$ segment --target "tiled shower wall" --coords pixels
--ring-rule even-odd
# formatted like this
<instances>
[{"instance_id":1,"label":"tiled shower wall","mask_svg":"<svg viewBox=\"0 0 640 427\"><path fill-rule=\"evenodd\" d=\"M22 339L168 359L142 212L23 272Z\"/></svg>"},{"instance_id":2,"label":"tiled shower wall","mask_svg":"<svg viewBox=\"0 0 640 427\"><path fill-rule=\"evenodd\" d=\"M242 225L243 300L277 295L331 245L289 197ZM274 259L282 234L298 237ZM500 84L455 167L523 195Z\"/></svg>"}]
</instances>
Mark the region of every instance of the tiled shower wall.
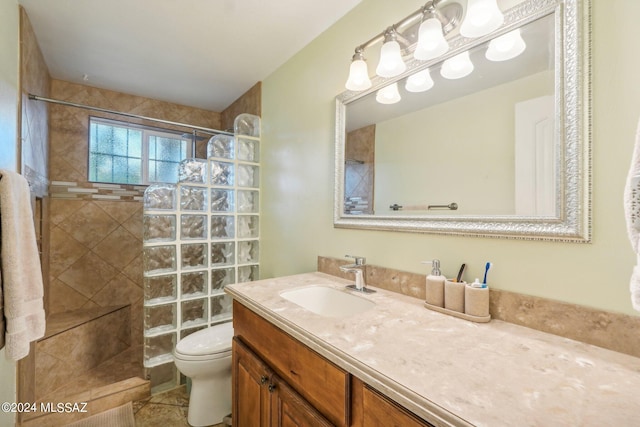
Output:
<instances>
[{"instance_id":1,"label":"tiled shower wall","mask_svg":"<svg viewBox=\"0 0 640 427\"><path fill-rule=\"evenodd\" d=\"M20 131L22 166L22 173L28 180L34 193L39 197L46 197L48 180L48 105L37 101L29 100L28 93L35 93L48 98L50 92L50 78L48 70L29 19L24 9L20 7L20 72L21 98Z\"/></svg>"},{"instance_id":2,"label":"tiled shower wall","mask_svg":"<svg viewBox=\"0 0 640 427\"><path fill-rule=\"evenodd\" d=\"M257 82L257 83L229 106L221 113L221 130L228 130L229 132L233 132L234 122L236 117L241 114L249 114L261 117L261 82Z\"/></svg>"},{"instance_id":3,"label":"tiled shower wall","mask_svg":"<svg viewBox=\"0 0 640 427\"><path fill-rule=\"evenodd\" d=\"M44 308L48 309L49 289L48 214L48 201L46 197L48 190L49 107L45 104L28 99L28 93L37 93L47 97L50 96L50 75L28 16L24 9L20 7L20 108L18 132L19 136L21 173L29 182L31 191L38 199L35 204L34 218L37 242L39 246L44 288ZM22 402L33 401L35 392L35 357L32 350L29 355L18 362L18 376L17 399Z\"/></svg>"},{"instance_id":4,"label":"tiled shower wall","mask_svg":"<svg viewBox=\"0 0 640 427\"><path fill-rule=\"evenodd\" d=\"M132 344L142 344L142 195L145 187L88 183L87 178L88 134L89 116L94 115L116 119L120 117L106 114L96 114L88 110L51 104L49 169L50 173L50 270L49 313L56 313L83 308L99 307L123 304L132 304L131 319ZM52 81L51 98L108 109L207 127L218 128L221 114L217 113L57 80Z\"/></svg>"}]
</instances>

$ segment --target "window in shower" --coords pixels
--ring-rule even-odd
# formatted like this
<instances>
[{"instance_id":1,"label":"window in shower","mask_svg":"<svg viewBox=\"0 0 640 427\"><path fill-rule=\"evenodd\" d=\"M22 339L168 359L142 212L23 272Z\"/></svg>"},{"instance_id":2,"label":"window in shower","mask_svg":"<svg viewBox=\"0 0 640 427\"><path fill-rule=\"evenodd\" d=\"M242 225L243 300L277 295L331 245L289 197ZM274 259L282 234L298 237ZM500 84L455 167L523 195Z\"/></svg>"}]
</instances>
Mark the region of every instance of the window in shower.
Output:
<instances>
[{"instance_id":1,"label":"window in shower","mask_svg":"<svg viewBox=\"0 0 640 427\"><path fill-rule=\"evenodd\" d=\"M138 126L124 122L91 117L90 121L89 142L89 181L96 182L122 184L145 185L153 183L176 183L178 179L178 168L180 161L191 156L191 141L184 138L179 134L171 133L161 129Z\"/></svg>"}]
</instances>

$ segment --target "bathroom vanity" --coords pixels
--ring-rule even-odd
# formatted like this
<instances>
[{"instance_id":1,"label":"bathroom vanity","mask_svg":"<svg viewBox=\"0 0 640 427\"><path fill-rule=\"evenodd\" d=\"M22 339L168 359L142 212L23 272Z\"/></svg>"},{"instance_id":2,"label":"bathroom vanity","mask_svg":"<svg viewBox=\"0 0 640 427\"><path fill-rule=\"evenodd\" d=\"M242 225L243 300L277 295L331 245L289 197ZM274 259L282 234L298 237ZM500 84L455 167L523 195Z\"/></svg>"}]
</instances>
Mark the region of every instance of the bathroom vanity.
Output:
<instances>
[{"instance_id":1,"label":"bathroom vanity","mask_svg":"<svg viewBox=\"0 0 640 427\"><path fill-rule=\"evenodd\" d=\"M233 412L237 426L280 425L345 426L374 425L431 426L367 386L359 380L236 301L234 307L234 326L236 333L233 344ZM386 420L382 425L376 420ZM391 424L387 423L391 419L396 421Z\"/></svg>"},{"instance_id":2,"label":"bathroom vanity","mask_svg":"<svg viewBox=\"0 0 640 427\"><path fill-rule=\"evenodd\" d=\"M315 425L360 426L392 425L413 426L567 426L634 425L640 412L640 401L634 397L640 386L640 359L564 338L496 320L486 324L476 324L425 309L421 300L379 289L375 294L355 297L367 299L373 303L371 308L352 315L333 316L316 314L281 296L284 292L307 287L325 287L342 290L350 281L321 273L308 273L228 286L226 291L234 297L233 391L233 412L236 425Z\"/></svg>"}]
</instances>

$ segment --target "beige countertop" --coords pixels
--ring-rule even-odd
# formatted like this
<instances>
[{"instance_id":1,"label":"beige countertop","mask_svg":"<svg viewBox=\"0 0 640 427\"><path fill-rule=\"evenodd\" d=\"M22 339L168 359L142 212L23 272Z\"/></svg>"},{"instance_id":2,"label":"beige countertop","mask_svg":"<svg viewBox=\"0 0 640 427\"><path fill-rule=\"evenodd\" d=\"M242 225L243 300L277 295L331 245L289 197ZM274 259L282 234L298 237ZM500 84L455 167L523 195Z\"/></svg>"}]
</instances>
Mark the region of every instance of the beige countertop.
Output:
<instances>
[{"instance_id":1,"label":"beige countertop","mask_svg":"<svg viewBox=\"0 0 640 427\"><path fill-rule=\"evenodd\" d=\"M599 426L632 427L640 424L640 359L590 345L497 320L484 324L474 323L426 309L421 300L375 288L378 293L361 296L377 303L372 309L352 316L336 318L317 315L281 297L281 291L312 285L319 285L342 288L351 282L322 273L308 273L226 286L227 292L240 302L336 364L437 426Z\"/></svg>"}]
</instances>

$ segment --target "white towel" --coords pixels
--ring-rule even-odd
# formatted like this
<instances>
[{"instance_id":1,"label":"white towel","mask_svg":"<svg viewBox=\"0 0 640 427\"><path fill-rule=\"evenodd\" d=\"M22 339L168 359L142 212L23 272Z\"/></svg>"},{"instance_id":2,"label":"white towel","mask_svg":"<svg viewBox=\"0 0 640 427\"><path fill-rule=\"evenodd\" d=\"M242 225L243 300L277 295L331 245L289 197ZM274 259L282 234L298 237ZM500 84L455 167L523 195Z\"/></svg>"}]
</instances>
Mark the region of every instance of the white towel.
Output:
<instances>
[{"instance_id":1,"label":"white towel","mask_svg":"<svg viewBox=\"0 0 640 427\"><path fill-rule=\"evenodd\" d=\"M4 301L4 315L6 320L5 343L6 359L18 360L28 355L30 342L42 337L45 331L45 313L43 307L43 281L33 220L29 187L25 178L12 171L0 170L0 248L1 282Z\"/></svg>"},{"instance_id":2,"label":"white towel","mask_svg":"<svg viewBox=\"0 0 640 427\"><path fill-rule=\"evenodd\" d=\"M632 305L635 310L640 311L640 229L634 225L634 219L638 222L636 217L640 211L640 191L632 185L640 174L640 123L639 121L636 137L635 145L632 157L631 165L629 170L624 193L624 205L627 228L629 239L632 247L638 256L638 261L636 267L634 268L630 282L630 288Z\"/></svg>"}]
</instances>

